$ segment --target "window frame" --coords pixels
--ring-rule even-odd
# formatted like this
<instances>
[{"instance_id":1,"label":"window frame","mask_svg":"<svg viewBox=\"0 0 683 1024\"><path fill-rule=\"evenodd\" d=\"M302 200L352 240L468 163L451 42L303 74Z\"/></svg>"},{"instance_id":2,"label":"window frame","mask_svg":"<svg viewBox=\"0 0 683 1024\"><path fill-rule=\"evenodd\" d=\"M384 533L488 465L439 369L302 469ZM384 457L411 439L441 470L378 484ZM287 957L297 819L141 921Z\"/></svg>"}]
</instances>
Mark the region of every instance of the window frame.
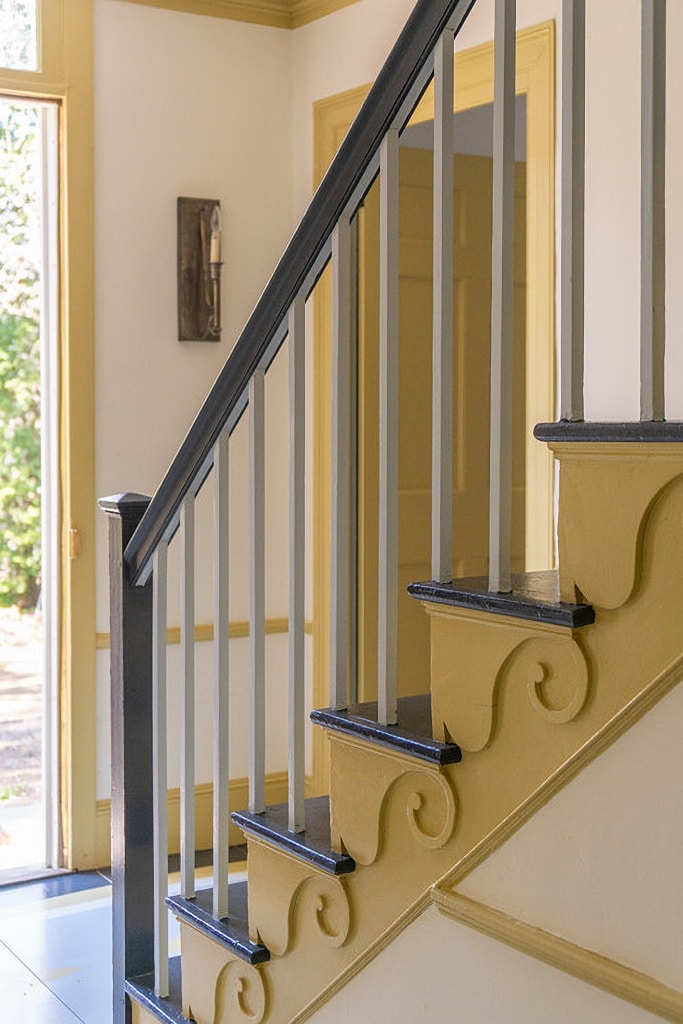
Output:
<instances>
[{"instance_id":1,"label":"window frame","mask_svg":"<svg viewBox=\"0 0 683 1024\"><path fill-rule=\"evenodd\" d=\"M38 71L0 68L0 95L57 102L59 109L59 241L58 386L59 512L59 669L58 692L60 748L58 752L60 837L55 866L81 869L95 866L96 834L95 581L94 331L93 0L37 0L38 38Z\"/></svg>"}]
</instances>

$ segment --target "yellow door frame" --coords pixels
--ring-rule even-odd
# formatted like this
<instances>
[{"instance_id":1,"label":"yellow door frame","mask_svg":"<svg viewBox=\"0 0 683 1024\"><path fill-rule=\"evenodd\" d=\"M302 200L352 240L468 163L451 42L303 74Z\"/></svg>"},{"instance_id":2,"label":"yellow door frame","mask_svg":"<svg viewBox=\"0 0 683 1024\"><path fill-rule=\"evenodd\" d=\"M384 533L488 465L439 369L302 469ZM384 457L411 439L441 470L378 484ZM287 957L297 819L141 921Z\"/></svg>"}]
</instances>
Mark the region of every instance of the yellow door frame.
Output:
<instances>
[{"instance_id":1,"label":"yellow door frame","mask_svg":"<svg viewBox=\"0 0 683 1024\"><path fill-rule=\"evenodd\" d=\"M92 0L38 0L40 69L34 72L0 69L0 94L57 102L60 108L59 129L59 348L60 558L59 605L60 663L59 696L60 716L61 866L73 868L95 867L96 751L95 675L95 517L94 406L93 80L92 57L93 17Z\"/></svg>"},{"instance_id":2,"label":"yellow door frame","mask_svg":"<svg viewBox=\"0 0 683 1024\"><path fill-rule=\"evenodd\" d=\"M532 438L535 423L555 416L555 22L549 21L518 32L516 91L527 98L527 369L526 478L528 495L547 494L547 502L527 501L526 511L526 547L527 569L546 568L554 563L553 462L550 453ZM317 706L326 705L329 674L329 548L331 439L329 413L331 398L330 336L331 298L329 274L325 274L317 286L314 316L314 509L314 701ZM314 183L317 187L371 86L367 84L322 100L314 104ZM454 108L456 112L493 102L493 43L488 43L456 53ZM429 87L410 121L412 124L434 119L433 87ZM326 782L326 762L323 736L316 736L314 754L317 778L322 789Z\"/></svg>"}]
</instances>

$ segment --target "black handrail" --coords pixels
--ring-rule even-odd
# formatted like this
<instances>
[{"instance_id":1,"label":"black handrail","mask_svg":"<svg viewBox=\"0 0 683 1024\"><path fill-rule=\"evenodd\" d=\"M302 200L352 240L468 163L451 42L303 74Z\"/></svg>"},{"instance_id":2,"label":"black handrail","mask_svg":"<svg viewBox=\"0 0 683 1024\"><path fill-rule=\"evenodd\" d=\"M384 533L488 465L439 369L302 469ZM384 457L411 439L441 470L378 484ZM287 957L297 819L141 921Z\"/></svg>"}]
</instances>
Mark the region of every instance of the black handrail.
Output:
<instances>
[{"instance_id":1,"label":"black handrail","mask_svg":"<svg viewBox=\"0 0 683 1024\"><path fill-rule=\"evenodd\" d=\"M177 515L182 502L209 455L219 435L242 396L252 375L265 355L274 336L324 248L336 224L364 176L386 132L394 122L448 23L459 29L477 0L419 0L338 152L253 311L231 353L150 504L124 555L132 582L140 581L158 544Z\"/></svg>"}]
</instances>

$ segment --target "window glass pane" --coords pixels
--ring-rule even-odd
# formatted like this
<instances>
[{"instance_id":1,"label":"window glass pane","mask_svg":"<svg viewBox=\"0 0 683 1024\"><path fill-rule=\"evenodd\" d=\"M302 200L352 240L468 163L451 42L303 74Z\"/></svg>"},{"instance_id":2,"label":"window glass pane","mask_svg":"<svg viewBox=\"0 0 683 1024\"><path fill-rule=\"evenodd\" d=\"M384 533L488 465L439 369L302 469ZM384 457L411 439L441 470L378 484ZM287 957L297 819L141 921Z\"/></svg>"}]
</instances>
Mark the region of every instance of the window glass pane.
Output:
<instances>
[{"instance_id":1,"label":"window glass pane","mask_svg":"<svg viewBox=\"0 0 683 1024\"><path fill-rule=\"evenodd\" d=\"M38 69L37 48L37 33L36 0L0 0L0 67L29 71Z\"/></svg>"}]
</instances>

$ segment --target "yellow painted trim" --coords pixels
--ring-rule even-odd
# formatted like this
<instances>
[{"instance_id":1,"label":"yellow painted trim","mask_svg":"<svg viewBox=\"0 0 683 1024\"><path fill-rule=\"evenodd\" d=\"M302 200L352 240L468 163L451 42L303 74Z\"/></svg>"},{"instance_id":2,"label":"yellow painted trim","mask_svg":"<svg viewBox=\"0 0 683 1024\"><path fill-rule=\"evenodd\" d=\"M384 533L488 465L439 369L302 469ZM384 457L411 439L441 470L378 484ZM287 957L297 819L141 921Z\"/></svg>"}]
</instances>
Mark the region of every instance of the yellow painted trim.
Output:
<instances>
[{"instance_id":1,"label":"yellow painted trim","mask_svg":"<svg viewBox=\"0 0 683 1024\"><path fill-rule=\"evenodd\" d=\"M37 72L0 71L0 93L58 102L60 109L60 203L59 423L61 534L60 571L60 678L59 683L61 727L60 772L63 843L62 866L77 868L93 866L96 841L96 802L95 779L96 748L95 669L95 516L94 389L94 237L92 0L42 0L40 30L41 70ZM69 534L76 528L83 542L78 558L70 559Z\"/></svg>"},{"instance_id":2,"label":"yellow painted trim","mask_svg":"<svg viewBox=\"0 0 683 1024\"><path fill-rule=\"evenodd\" d=\"M125 0L128 2L195 15L202 15L286 29L295 29L358 2L358 0Z\"/></svg>"},{"instance_id":3,"label":"yellow painted trim","mask_svg":"<svg viewBox=\"0 0 683 1024\"><path fill-rule=\"evenodd\" d=\"M314 102L314 188L318 187L350 125L368 94L371 87L369 83Z\"/></svg>"},{"instance_id":4,"label":"yellow painted trim","mask_svg":"<svg viewBox=\"0 0 683 1024\"><path fill-rule=\"evenodd\" d=\"M490 937L631 1003L671 1021L680 1022L683 1018L683 994L640 972L529 924L512 918L497 910L459 894L434 890L432 898L440 912Z\"/></svg>"},{"instance_id":5,"label":"yellow painted trim","mask_svg":"<svg viewBox=\"0 0 683 1024\"><path fill-rule=\"evenodd\" d=\"M683 678L683 655L681 655L644 690L616 715L526 801L444 875L442 879L421 896L354 960L345 967L311 1002L292 1018L291 1024L301 1024L308 1019L358 974L434 901L440 906L450 901L450 897L459 882L499 847L545 804L584 767L598 756L652 709ZM661 990L654 993L658 1002L647 1006L666 1018L665 1006L680 1005L667 1002L673 991L653 982ZM616 995L634 1002L639 1002L629 994L633 978L628 977ZM679 1021L683 1019L679 1008L679 1015L668 1018ZM672 993L675 997L683 999L679 993ZM640 979L652 980L641 974ZM568 970L564 964L556 964Z\"/></svg>"},{"instance_id":6,"label":"yellow painted trim","mask_svg":"<svg viewBox=\"0 0 683 1024\"><path fill-rule=\"evenodd\" d=\"M288 618L268 618L265 623L265 635L287 634L288 630ZM249 622L245 620L229 622L229 639L245 638L249 636ZM213 624L197 624L195 628L194 638L195 642L212 642L214 638ZM110 634L106 632L96 633L96 650L108 650L110 646ZM180 644L180 627L168 627L167 632L167 644L172 645ZM310 636L313 632L313 623L308 620L305 624L305 632Z\"/></svg>"},{"instance_id":7,"label":"yellow painted trim","mask_svg":"<svg viewBox=\"0 0 683 1024\"><path fill-rule=\"evenodd\" d=\"M68 4L73 0L39 0L37 5L39 69L35 71L26 71L0 68L0 92L33 97L38 99L47 98L63 99L67 81L67 59L68 41L65 36L65 29L68 25ZM69 67L69 75L76 70Z\"/></svg>"},{"instance_id":8,"label":"yellow painted trim","mask_svg":"<svg viewBox=\"0 0 683 1024\"><path fill-rule=\"evenodd\" d=\"M588 457L593 460L627 457L629 461L646 460L651 463L655 457L658 463L664 460L680 462L683 451L683 445L675 442L657 442L655 447L652 442L600 442L578 441L576 442L548 442L549 449L564 461L574 460L581 461Z\"/></svg>"},{"instance_id":9,"label":"yellow painted trim","mask_svg":"<svg viewBox=\"0 0 683 1024\"><path fill-rule=\"evenodd\" d=\"M453 606L425 600L420 600L426 612L431 617L479 623L486 627L492 624L498 624L504 626L520 626L537 635L547 635L561 637L573 634L572 627L534 620L521 616L520 617L472 608Z\"/></svg>"},{"instance_id":10,"label":"yellow painted trim","mask_svg":"<svg viewBox=\"0 0 683 1024\"><path fill-rule=\"evenodd\" d=\"M210 850L213 845L213 787L210 782L195 786L195 810L196 850ZM111 839L111 799L97 800L96 808L97 842L95 862L98 867L108 866L111 861L110 847ZM168 790L169 837L169 854L179 853L180 848L179 816L180 806L180 790L176 788ZM288 777L286 771L266 775L266 803L270 805L284 803L288 798ZM232 811L248 807L248 778L239 778L229 781L229 804ZM239 845L245 842L243 832L230 823L229 845ZM313 789L313 780L307 776L305 785L306 797L311 796Z\"/></svg>"},{"instance_id":11,"label":"yellow painted trim","mask_svg":"<svg viewBox=\"0 0 683 1024\"><path fill-rule=\"evenodd\" d=\"M63 792L65 859L67 866L81 869L92 864L95 844L95 809L96 717L94 677L95 669L95 518L94 381L94 207L93 142L92 0L64 0L64 33L66 85L62 131L63 146L62 279L63 302L61 380L62 437L61 441L62 558L62 652L64 675L62 684ZM69 532L78 529L83 549L76 560L69 558Z\"/></svg>"},{"instance_id":12,"label":"yellow painted trim","mask_svg":"<svg viewBox=\"0 0 683 1024\"><path fill-rule=\"evenodd\" d=\"M360 0L290 0L291 6L292 28L297 28L316 20L320 19L358 2Z\"/></svg>"}]
</instances>

